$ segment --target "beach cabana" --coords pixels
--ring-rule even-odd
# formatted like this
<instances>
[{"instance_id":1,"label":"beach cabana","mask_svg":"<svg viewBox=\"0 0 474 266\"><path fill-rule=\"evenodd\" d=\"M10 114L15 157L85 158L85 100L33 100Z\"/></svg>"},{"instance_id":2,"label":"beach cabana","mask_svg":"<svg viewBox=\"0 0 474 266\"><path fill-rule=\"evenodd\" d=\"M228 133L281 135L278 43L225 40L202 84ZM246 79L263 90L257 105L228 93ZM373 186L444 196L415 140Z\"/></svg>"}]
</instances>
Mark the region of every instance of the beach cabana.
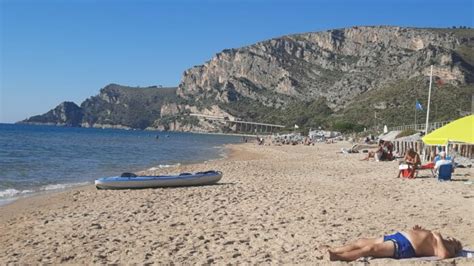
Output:
<instances>
[{"instance_id":1,"label":"beach cabana","mask_svg":"<svg viewBox=\"0 0 474 266\"><path fill-rule=\"evenodd\" d=\"M428 134L422 138L423 142L427 145L438 145L445 146L451 143L459 143L474 144L474 115L470 115L454 121Z\"/></svg>"}]
</instances>

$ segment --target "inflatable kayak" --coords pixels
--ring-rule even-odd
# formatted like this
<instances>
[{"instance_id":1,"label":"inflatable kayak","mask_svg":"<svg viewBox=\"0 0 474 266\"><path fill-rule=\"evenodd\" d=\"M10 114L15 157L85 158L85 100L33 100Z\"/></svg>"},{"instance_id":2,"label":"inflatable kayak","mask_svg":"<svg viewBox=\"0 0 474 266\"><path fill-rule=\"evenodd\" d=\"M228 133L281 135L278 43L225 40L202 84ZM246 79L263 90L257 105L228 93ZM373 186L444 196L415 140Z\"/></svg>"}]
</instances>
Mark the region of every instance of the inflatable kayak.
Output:
<instances>
[{"instance_id":1,"label":"inflatable kayak","mask_svg":"<svg viewBox=\"0 0 474 266\"><path fill-rule=\"evenodd\" d=\"M212 171L189 173L182 173L178 175L160 176L139 176L129 173L125 173L120 176L112 177L106 177L95 180L95 186L99 189L135 189L144 188L167 187L192 186L205 185L213 184L219 181L222 177L222 171Z\"/></svg>"}]
</instances>

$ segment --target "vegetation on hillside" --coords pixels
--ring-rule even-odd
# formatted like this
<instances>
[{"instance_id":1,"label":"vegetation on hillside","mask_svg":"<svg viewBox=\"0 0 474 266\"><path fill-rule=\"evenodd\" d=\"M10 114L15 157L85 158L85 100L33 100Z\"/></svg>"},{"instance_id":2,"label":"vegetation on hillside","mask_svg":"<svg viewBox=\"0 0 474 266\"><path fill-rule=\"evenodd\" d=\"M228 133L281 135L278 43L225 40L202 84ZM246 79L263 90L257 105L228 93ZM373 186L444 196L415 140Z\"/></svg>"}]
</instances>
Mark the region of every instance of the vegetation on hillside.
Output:
<instances>
[{"instance_id":1,"label":"vegetation on hillside","mask_svg":"<svg viewBox=\"0 0 474 266\"><path fill-rule=\"evenodd\" d=\"M278 108L269 107L249 98L242 98L238 101L220 105L221 108L243 120L267 123L281 124L291 128L296 124L302 129L316 128L320 127L345 132L359 132L365 129L376 127L382 129L384 125L393 126L415 123L415 103L417 99L422 104L423 110L416 110L417 123L421 124L425 122L427 103L429 78L418 77L409 80L396 82L377 90L369 91L357 97L346 107L335 113L327 106L326 99L322 98L312 101L302 101L292 100L286 107ZM438 85L434 84L432 90L430 110L430 121L443 121L455 119L471 112L471 98L474 93L474 85L465 85L457 87L449 84Z\"/></svg>"},{"instance_id":2,"label":"vegetation on hillside","mask_svg":"<svg viewBox=\"0 0 474 266\"><path fill-rule=\"evenodd\" d=\"M58 114L65 111L69 120L62 122L68 125L79 126L82 121L91 124L102 124L121 125L141 129L151 126L160 126L166 129L172 123L178 122L182 125L198 126L199 120L184 113L160 119L161 106L166 103L175 103L180 105L189 104L203 108L208 108L217 103L224 110L242 120L285 125L287 129L293 129L295 123L303 131L320 127L346 133L358 132L375 127L382 129L384 125L392 126L408 124L413 124L415 119L415 102L418 98L424 109L416 111L418 124L424 123L426 114L429 79L419 77L390 84L380 89L369 91L356 97L349 105L335 113L329 108L325 98L319 98L315 100L301 101L290 98L285 106L277 107L270 107L256 100L239 95L239 99L228 103L216 102L204 99L195 102L191 99L185 100L175 94L176 88L135 88L111 85L101 90L100 94L90 98L81 104L81 108L59 107L43 115L30 118L29 122L37 122L42 123L59 122ZM471 98L474 93L474 85L465 85L457 87L449 84L439 86L434 83L431 99L430 121L444 121L454 119L468 114L471 110Z\"/></svg>"},{"instance_id":3,"label":"vegetation on hillside","mask_svg":"<svg viewBox=\"0 0 474 266\"><path fill-rule=\"evenodd\" d=\"M310 101L301 101L293 100L284 107L276 108L266 106L261 103L249 98L244 98L238 101L227 103L219 106L231 114L237 116L243 120L277 124L293 127L295 124L303 128L316 128L323 125L326 125L328 116L333 112L328 106L325 97Z\"/></svg>"},{"instance_id":4,"label":"vegetation on hillside","mask_svg":"<svg viewBox=\"0 0 474 266\"><path fill-rule=\"evenodd\" d=\"M408 124L414 124L415 120L415 112L417 117L417 123L424 123L426 115L429 81L427 78L416 78L405 81L402 81L391 84L381 89L367 92L355 98L353 102L343 109L339 114L345 121L351 121L371 127L375 126L382 127L385 125L392 126ZM454 119L466 115L471 111L471 98L474 93L474 85L467 85L456 87L449 84L442 85L433 85L431 98L430 113L430 121L444 121ZM415 103L417 99L423 105L423 110L419 110L415 111Z\"/></svg>"},{"instance_id":5,"label":"vegetation on hillside","mask_svg":"<svg viewBox=\"0 0 474 266\"><path fill-rule=\"evenodd\" d=\"M180 123L178 124L185 125L196 126L200 123L199 122L198 118L187 115L171 115L173 116L168 116L160 118L161 119L156 119L152 126L155 127L161 127L165 130L170 130L170 125L173 124Z\"/></svg>"},{"instance_id":6,"label":"vegetation on hillside","mask_svg":"<svg viewBox=\"0 0 474 266\"><path fill-rule=\"evenodd\" d=\"M84 112L84 122L91 124L104 124L121 125L140 129L144 129L152 125L155 120L160 117L161 107L165 102L177 102L176 88L162 88L154 87L140 88L126 87L113 84L104 88L98 96L91 97L82 103L81 106Z\"/></svg>"},{"instance_id":7,"label":"vegetation on hillside","mask_svg":"<svg viewBox=\"0 0 474 266\"><path fill-rule=\"evenodd\" d=\"M61 124L66 126L75 127L80 126L83 117L83 113L81 108L72 102L63 102L55 108L42 115L37 115L20 122L39 123L46 123L44 124L52 123Z\"/></svg>"}]
</instances>

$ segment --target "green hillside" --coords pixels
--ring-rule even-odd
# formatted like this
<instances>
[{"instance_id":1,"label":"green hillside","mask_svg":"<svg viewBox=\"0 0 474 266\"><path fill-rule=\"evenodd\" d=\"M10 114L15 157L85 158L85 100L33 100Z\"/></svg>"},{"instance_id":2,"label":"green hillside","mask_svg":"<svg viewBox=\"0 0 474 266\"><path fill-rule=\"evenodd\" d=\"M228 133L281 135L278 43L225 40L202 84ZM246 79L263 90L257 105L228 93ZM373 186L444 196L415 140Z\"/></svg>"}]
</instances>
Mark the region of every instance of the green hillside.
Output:
<instances>
[{"instance_id":1,"label":"green hillside","mask_svg":"<svg viewBox=\"0 0 474 266\"><path fill-rule=\"evenodd\" d=\"M143 129L153 124L156 119L160 117L161 107L165 102L177 102L176 88L162 88L156 87L136 88L111 84L102 89L99 95L89 98L81 104L84 114L83 122L90 124L100 124L121 125L136 128Z\"/></svg>"},{"instance_id":2,"label":"green hillside","mask_svg":"<svg viewBox=\"0 0 474 266\"><path fill-rule=\"evenodd\" d=\"M338 113L336 117L341 120L355 122L370 127L378 124L390 126L408 124L413 124L415 119L415 102L417 98L422 105L424 110L422 111L417 111L418 123L422 123L425 121L428 96L429 78L415 78L410 80L394 83L381 89L374 91L370 91L355 98L351 104ZM464 115L471 111L471 98L474 93L474 85L468 85L457 87L447 84L439 86L434 83L432 90L430 110L430 121L442 121L454 119Z\"/></svg>"}]
</instances>

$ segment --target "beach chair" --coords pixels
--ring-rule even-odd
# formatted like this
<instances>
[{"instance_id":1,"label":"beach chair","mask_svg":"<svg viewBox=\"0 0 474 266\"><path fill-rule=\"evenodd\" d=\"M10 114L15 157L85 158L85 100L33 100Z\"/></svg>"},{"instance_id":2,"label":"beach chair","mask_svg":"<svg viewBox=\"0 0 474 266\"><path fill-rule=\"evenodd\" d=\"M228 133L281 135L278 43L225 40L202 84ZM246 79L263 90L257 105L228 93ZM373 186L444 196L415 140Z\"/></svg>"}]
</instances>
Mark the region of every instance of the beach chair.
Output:
<instances>
[{"instance_id":1,"label":"beach chair","mask_svg":"<svg viewBox=\"0 0 474 266\"><path fill-rule=\"evenodd\" d=\"M434 158L433 162L428 162L424 164L421 165L417 170L416 176L418 176L418 171L428 170L430 171L433 178L436 178L437 176L437 175L434 170L435 165L437 161L441 159L439 155L438 155ZM454 166L454 157L452 156L446 156L446 160L450 160L453 164Z\"/></svg>"},{"instance_id":2,"label":"beach chair","mask_svg":"<svg viewBox=\"0 0 474 266\"><path fill-rule=\"evenodd\" d=\"M438 170L438 181L450 181L452 176L453 169L453 165L451 164L444 164L446 165L441 165Z\"/></svg>"},{"instance_id":3,"label":"beach chair","mask_svg":"<svg viewBox=\"0 0 474 266\"><path fill-rule=\"evenodd\" d=\"M420 165L417 169L417 171L416 175L418 176L418 173L419 171L428 170L430 171L432 177L436 177L434 170L435 163L431 162L428 162L428 163Z\"/></svg>"}]
</instances>

